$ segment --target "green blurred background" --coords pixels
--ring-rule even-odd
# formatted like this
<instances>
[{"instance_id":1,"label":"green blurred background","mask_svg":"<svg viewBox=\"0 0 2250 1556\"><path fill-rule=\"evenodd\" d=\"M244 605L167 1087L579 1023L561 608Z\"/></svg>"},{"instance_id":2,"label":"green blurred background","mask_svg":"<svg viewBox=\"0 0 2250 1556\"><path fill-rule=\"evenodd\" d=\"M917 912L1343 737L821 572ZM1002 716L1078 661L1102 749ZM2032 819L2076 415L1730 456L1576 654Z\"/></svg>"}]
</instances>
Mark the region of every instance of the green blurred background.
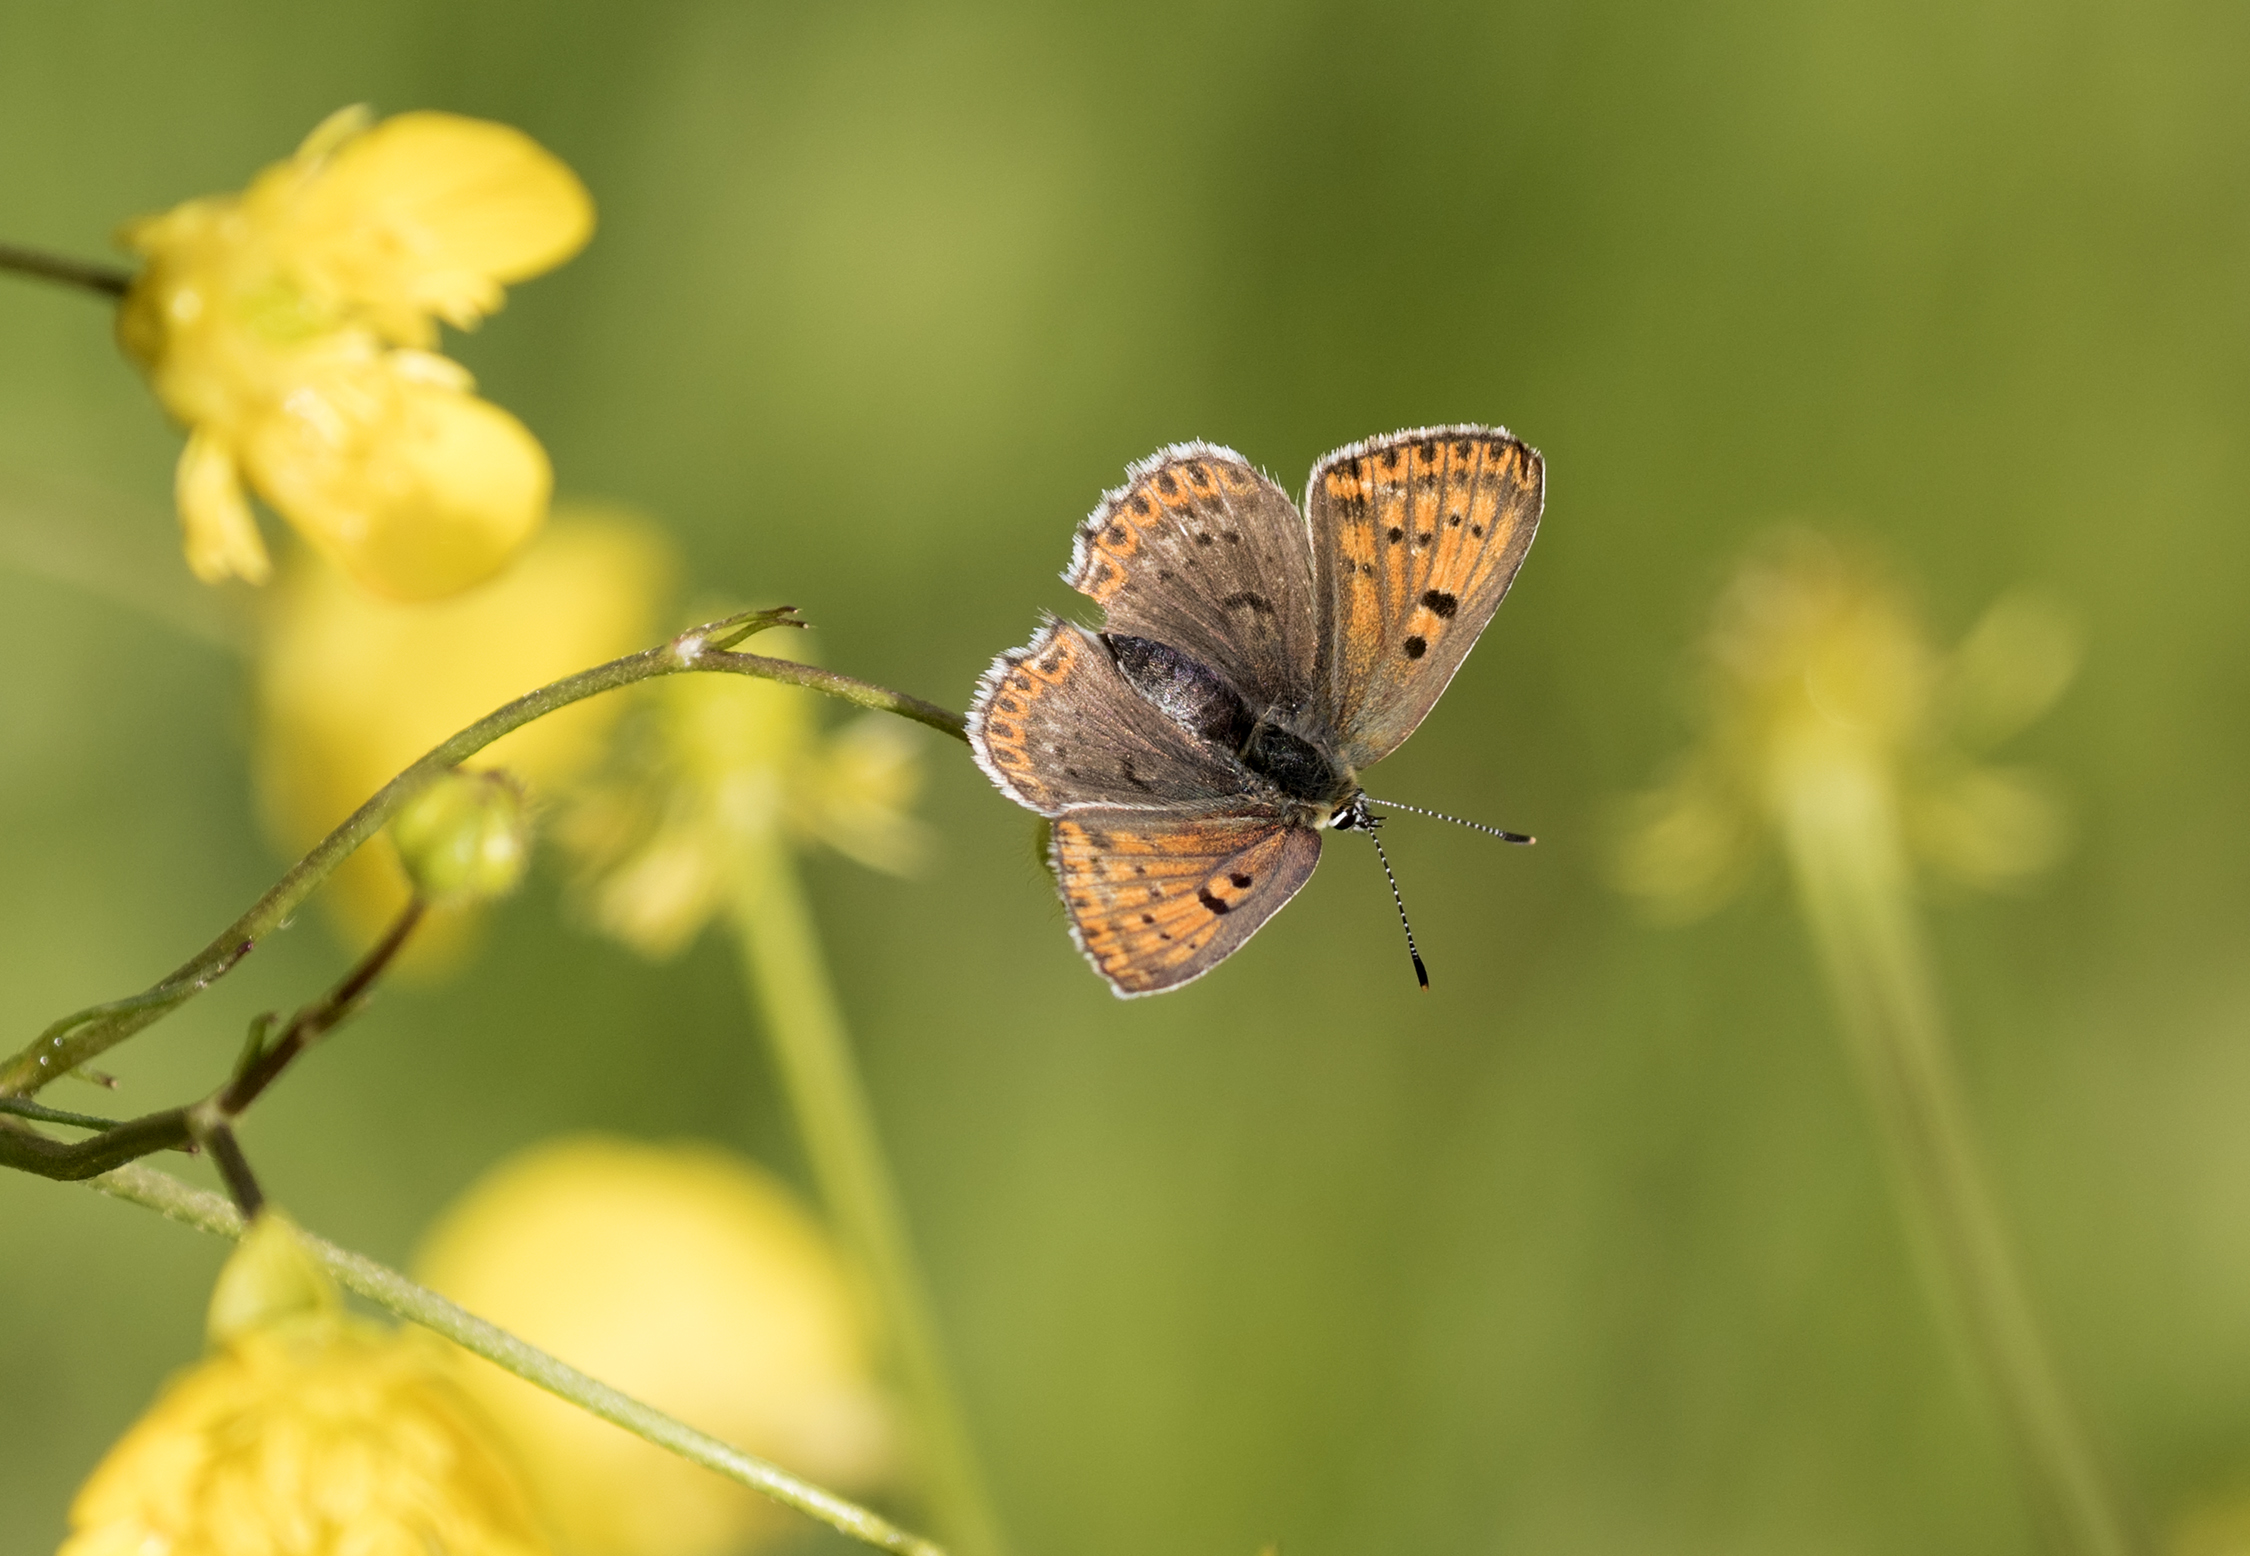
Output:
<instances>
[{"instance_id":1,"label":"green blurred background","mask_svg":"<svg viewBox=\"0 0 2250 1556\"><path fill-rule=\"evenodd\" d=\"M95 256L121 218L241 183L341 103L448 108L522 125L583 173L602 209L594 246L456 348L551 447L563 492L641 504L676 534L699 592L799 602L829 663L960 707L984 663L1058 605L1069 530L1128 461L1187 436L1228 442L1292 483L1331 445L1432 420L1504 421L1549 457L1545 534L1483 646L1377 791L1539 832L1529 852L1402 820L1392 846L1436 984L1415 994L1374 858L1341 846L1300 901L1220 974L1163 1001L1117 1003L1072 951L1021 814L933 735L937 868L903 884L830 860L811 866L831 950L996 1490L1021 1552L1458 1552L2012 1552L2036 1547L1994 1423L1927 1313L1828 1006L1778 879L1693 929L1650 928L1602 883L1617 807L1683 740L1682 657L1733 557L1779 520L1864 536L1909 574L1948 641L2005 587L2041 583L2080 613L2088 668L2060 709L2013 748L2072 795L2080 841L2036 892L1930 905L1964 1072L2057 1354L2152 1530L2250 1485L2250 101L2250 11L2227 3L1212 6L274 4L0 8L0 234ZM82 295L0 279L0 1038L11 1049L60 1011L139 987L205 941L279 871L248 795L245 664L225 643L239 601L188 582L168 505L177 440ZM803 1176L725 946L653 969L567 923L550 877L511 904L466 976L393 993L257 1110L245 1138L271 1190L321 1232L396 1261L447 1197L508 1149L565 1128L712 1137ZM5 1177L0 1202L0 1553L50 1551L73 1488L169 1370L191 1359L220 1245L79 1189ZM299 1000L342 964L314 916L207 999L115 1056L129 1108L207 1085L253 1010Z\"/></svg>"}]
</instances>

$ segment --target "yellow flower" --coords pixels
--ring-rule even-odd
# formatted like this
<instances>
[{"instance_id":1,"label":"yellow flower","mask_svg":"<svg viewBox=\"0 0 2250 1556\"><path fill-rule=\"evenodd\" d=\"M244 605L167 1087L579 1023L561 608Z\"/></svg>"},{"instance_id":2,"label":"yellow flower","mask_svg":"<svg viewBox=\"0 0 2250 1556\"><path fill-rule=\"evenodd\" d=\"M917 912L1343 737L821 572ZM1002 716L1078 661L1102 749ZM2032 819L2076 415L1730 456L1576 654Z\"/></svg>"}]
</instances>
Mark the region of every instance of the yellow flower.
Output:
<instances>
[{"instance_id":1,"label":"yellow flower","mask_svg":"<svg viewBox=\"0 0 2250 1556\"><path fill-rule=\"evenodd\" d=\"M541 274L574 254L592 233L592 202L572 171L516 129L436 112L406 113L373 125L365 108L345 109L319 126L292 159L263 171L242 194L205 197L127 226L120 238L147 261L118 313L118 336L169 412L190 430L175 483L191 568L205 581L266 578L270 562L243 492L245 481L317 548L369 589L404 600L452 594L497 572L545 517L552 476L544 449L516 419L473 394L468 373L435 351L438 318L465 329L502 304L502 284Z\"/></svg>"},{"instance_id":2,"label":"yellow flower","mask_svg":"<svg viewBox=\"0 0 2250 1556\"><path fill-rule=\"evenodd\" d=\"M374 600L318 564L290 570L275 593L258 655L256 761L263 809L272 835L288 851L306 850L397 773L436 744L517 695L651 643L671 572L669 551L651 530L619 513L585 510L559 519L505 576L453 600L409 606ZM469 765L506 768L534 788L559 784L594 761L622 704L606 695L563 709L496 742ZM325 896L356 939L371 940L408 899L407 880L389 843L364 846L332 879ZM444 939L443 915L419 933Z\"/></svg>"},{"instance_id":3,"label":"yellow flower","mask_svg":"<svg viewBox=\"0 0 2250 1556\"><path fill-rule=\"evenodd\" d=\"M346 1316L323 1272L306 1256L286 1222L269 1212L255 1222L221 1275L210 1312L211 1356L170 1383L144 1417L117 1443L78 1494L60 1556L240 1556L285 1552L300 1556L536 1556L548 1549L512 1472L432 1345Z\"/></svg>"},{"instance_id":4,"label":"yellow flower","mask_svg":"<svg viewBox=\"0 0 2250 1556\"><path fill-rule=\"evenodd\" d=\"M1814 536L1787 535L1744 565L1722 598L1703 653L1705 727L1669 782L1642 800L1619 861L1620 884L1669 915L1695 917L1731 895L1768 837L1832 798L1893 817L1903 841L1922 861L1967 884L1993 888L2023 879L2052 862L2065 836L2060 807L2031 774L1982 764L1971 756L2028 725L2058 697L2076 670L2077 638L2060 609L2030 594L2004 596L1950 655L1934 647L1900 594L1878 573Z\"/></svg>"},{"instance_id":5,"label":"yellow flower","mask_svg":"<svg viewBox=\"0 0 2250 1556\"><path fill-rule=\"evenodd\" d=\"M582 1137L538 1145L493 1169L446 1213L425 1242L416 1269L425 1283L576 1366L727 1441L829 1486L866 1487L888 1468L891 1437L887 1405L871 1380L870 1341L858 1297L827 1240L791 1196L761 1170L715 1149ZM793 1516L753 1492L687 1463L463 1353L462 1380L515 1447L559 1547L575 1556L721 1556L791 1529Z\"/></svg>"},{"instance_id":6,"label":"yellow flower","mask_svg":"<svg viewBox=\"0 0 2250 1556\"><path fill-rule=\"evenodd\" d=\"M649 688L636 738L621 743L636 765L610 782L593 785L562 822L561 838L588 863L592 914L598 927L653 957L675 953L732 897L743 850L774 840L824 843L873 868L904 872L925 856L927 833L908 812L922 781L914 737L889 715L867 713L828 736L819 731L818 697L801 689L734 676L700 675L672 679ZM794 655L800 644L775 634L755 646L764 655Z\"/></svg>"}]
</instances>

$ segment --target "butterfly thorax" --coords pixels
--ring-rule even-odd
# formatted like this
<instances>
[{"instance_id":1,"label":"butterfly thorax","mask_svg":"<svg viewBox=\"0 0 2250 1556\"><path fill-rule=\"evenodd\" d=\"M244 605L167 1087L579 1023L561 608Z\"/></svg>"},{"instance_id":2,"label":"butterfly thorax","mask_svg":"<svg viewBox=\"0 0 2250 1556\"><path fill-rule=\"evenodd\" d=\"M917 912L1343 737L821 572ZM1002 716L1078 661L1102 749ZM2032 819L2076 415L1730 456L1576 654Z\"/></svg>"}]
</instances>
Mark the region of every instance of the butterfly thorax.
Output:
<instances>
[{"instance_id":1,"label":"butterfly thorax","mask_svg":"<svg viewBox=\"0 0 2250 1556\"><path fill-rule=\"evenodd\" d=\"M1305 732L1297 709L1258 705L1212 667L1173 647L1151 639L1121 634L1102 634L1121 672L1134 689L1189 733L1229 756L1252 776L1304 807L1306 824L1322 825L1360 793L1352 770Z\"/></svg>"}]
</instances>

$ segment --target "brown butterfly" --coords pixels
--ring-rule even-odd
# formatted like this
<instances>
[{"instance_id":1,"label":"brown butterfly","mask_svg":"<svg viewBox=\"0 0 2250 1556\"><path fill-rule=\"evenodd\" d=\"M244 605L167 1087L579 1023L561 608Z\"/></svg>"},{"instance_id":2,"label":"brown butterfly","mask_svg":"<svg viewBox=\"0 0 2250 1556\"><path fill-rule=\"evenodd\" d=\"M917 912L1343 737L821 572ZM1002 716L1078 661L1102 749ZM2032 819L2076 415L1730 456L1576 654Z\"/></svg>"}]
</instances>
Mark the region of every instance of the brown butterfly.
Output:
<instances>
[{"instance_id":1,"label":"brown butterfly","mask_svg":"<svg viewBox=\"0 0 2250 1556\"><path fill-rule=\"evenodd\" d=\"M1542 457L1501 428L1453 426L1408 431L1338 449L1314 466L1302 516L1281 489L1234 452L1203 443L1177 444L1134 466L1080 529L1065 581L1104 607L1104 631L1049 618L1028 646L1002 655L981 680L967 729L978 762L1005 794L1052 821L1051 859L1079 947L1121 997L1165 991L1188 983L1234 952L1302 887L1318 861L1322 829L1374 833L1379 822L1357 774L1399 746L1427 715L1507 593L1535 534L1544 501ZM1429 980L1408 929L1408 947L1423 986Z\"/></svg>"}]
</instances>

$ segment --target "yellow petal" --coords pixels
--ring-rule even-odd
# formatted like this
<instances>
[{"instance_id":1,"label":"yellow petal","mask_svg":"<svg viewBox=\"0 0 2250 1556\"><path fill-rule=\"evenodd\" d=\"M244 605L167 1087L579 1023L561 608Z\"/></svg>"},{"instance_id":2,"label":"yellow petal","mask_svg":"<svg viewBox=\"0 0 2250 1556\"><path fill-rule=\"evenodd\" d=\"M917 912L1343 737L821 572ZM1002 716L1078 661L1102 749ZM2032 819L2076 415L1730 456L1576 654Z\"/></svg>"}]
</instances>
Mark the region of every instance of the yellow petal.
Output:
<instances>
[{"instance_id":1,"label":"yellow petal","mask_svg":"<svg viewBox=\"0 0 2250 1556\"><path fill-rule=\"evenodd\" d=\"M1699 918L1721 905L1734 891L1755 854L1756 836L1748 811L1728 786L1702 771L1690 770L1679 775L1668 787L1636 798L1612 866L1618 888L1643 900L1656 917L1681 923Z\"/></svg>"},{"instance_id":2,"label":"yellow petal","mask_svg":"<svg viewBox=\"0 0 2250 1556\"><path fill-rule=\"evenodd\" d=\"M833 1247L790 1193L757 1167L714 1149L583 1137L537 1146L488 1173L434 1228L416 1263L421 1278L446 1295L634 1395L761 1455L828 1483L863 1485L884 1474L891 1448L886 1404L873 1382L866 1312ZM771 1505L482 1363L465 1357L462 1380L517 1449L562 1546L580 1556L726 1556L789 1529Z\"/></svg>"},{"instance_id":3,"label":"yellow petal","mask_svg":"<svg viewBox=\"0 0 2250 1556\"><path fill-rule=\"evenodd\" d=\"M295 154L294 161L309 171L315 170L345 143L362 134L375 122L371 106L363 103L350 105L332 112L310 132Z\"/></svg>"},{"instance_id":4,"label":"yellow petal","mask_svg":"<svg viewBox=\"0 0 2250 1556\"><path fill-rule=\"evenodd\" d=\"M377 501L364 532L337 540L336 553L343 565L367 587L398 600L430 600L459 592L500 572L545 520L553 479L545 450L521 422L495 405L467 393L414 381L403 387L401 417L393 436L379 445L369 463L369 489Z\"/></svg>"},{"instance_id":5,"label":"yellow petal","mask_svg":"<svg viewBox=\"0 0 2250 1556\"><path fill-rule=\"evenodd\" d=\"M334 1315L322 1320L236 1333L203 1362L170 1382L145 1414L112 1449L73 1502L63 1556L313 1556L430 1556L545 1556L546 1542L492 1435L447 1375L441 1354L426 1342Z\"/></svg>"},{"instance_id":6,"label":"yellow petal","mask_svg":"<svg viewBox=\"0 0 2250 1556\"><path fill-rule=\"evenodd\" d=\"M2046 785L2033 774L2015 769L1969 768L1907 790L1905 822L1915 849L1925 860L1966 885L1989 890L2019 884L2047 868L2062 855L2070 837L2065 808Z\"/></svg>"},{"instance_id":7,"label":"yellow petal","mask_svg":"<svg viewBox=\"0 0 2250 1556\"><path fill-rule=\"evenodd\" d=\"M501 305L501 285L542 273L572 256L590 238L594 216L591 198L572 170L520 131L500 124L435 111L393 116L341 144L299 194L290 221L298 262L338 292L375 310L396 339L427 343L405 319L429 311L463 327Z\"/></svg>"},{"instance_id":8,"label":"yellow petal","mask_svg":"<svg viewBox=\"0 0 2250 1556\"><path fill-rule=\"evenodd\" d=\"M2082 640L2074 616L2060 602L2030 589L2012 591L1992 604L1956 651L1942 690L1944 711L1961 741L1975 748L1999 743L2036 720L2052 706L2074 678L2082 656Z\"/></svg>"},{"instance_id":9,"label":"yellow petal","mask_svg":"<svg viewBox=\"0 0 2250 1556\"><path fill-rule=\"evenodd\" d=\"M823 841L863 865L903 876L914 872L927 860L932 844L930 831L910 811L921 786L922 743L895 718L871 712L842 727L827 743L811 785L810 829Z\"/></svg>"},{"instance_id":10,"label":"yellow petal","mask_svg":"<svg viewBox=\"0 0 2250 1556\"><path fill-rule=\"evenodd\" d=\"M496 406L435 379L425 353L395 351L370 364L324 363L252 429L245 459L259 492L311 542L366 587L397 601L424 601L457 593L499 573L545 519L552 478L545 452L523 424Z\"/></svg>"},{"instance_id":11,"label":"yellow petal","mask_svg":"<svg viewBox=\"0 0 2250 1556\"><path fill-rule=\"evenodd\" d=\"M186 558L197 578L211 584L236 576L256 585L270 576L270 560L241 487L235 460L226 445L208 429L192 431L176 468L176 495L184 532Z\"/></svg>"},{"instance_id":12,"label":"yellow petal","mask_svg":"<svg viewBox=\"0 0 2250 1556\"><path fill-rule=\"evenodd\" d=\"M661 833L599 881L591 906L597 928L652 960L666 960L680 952L721 906L725 881L722 855L710 847L704 829L680 826Z\"/></svg>"}]
</instances>

